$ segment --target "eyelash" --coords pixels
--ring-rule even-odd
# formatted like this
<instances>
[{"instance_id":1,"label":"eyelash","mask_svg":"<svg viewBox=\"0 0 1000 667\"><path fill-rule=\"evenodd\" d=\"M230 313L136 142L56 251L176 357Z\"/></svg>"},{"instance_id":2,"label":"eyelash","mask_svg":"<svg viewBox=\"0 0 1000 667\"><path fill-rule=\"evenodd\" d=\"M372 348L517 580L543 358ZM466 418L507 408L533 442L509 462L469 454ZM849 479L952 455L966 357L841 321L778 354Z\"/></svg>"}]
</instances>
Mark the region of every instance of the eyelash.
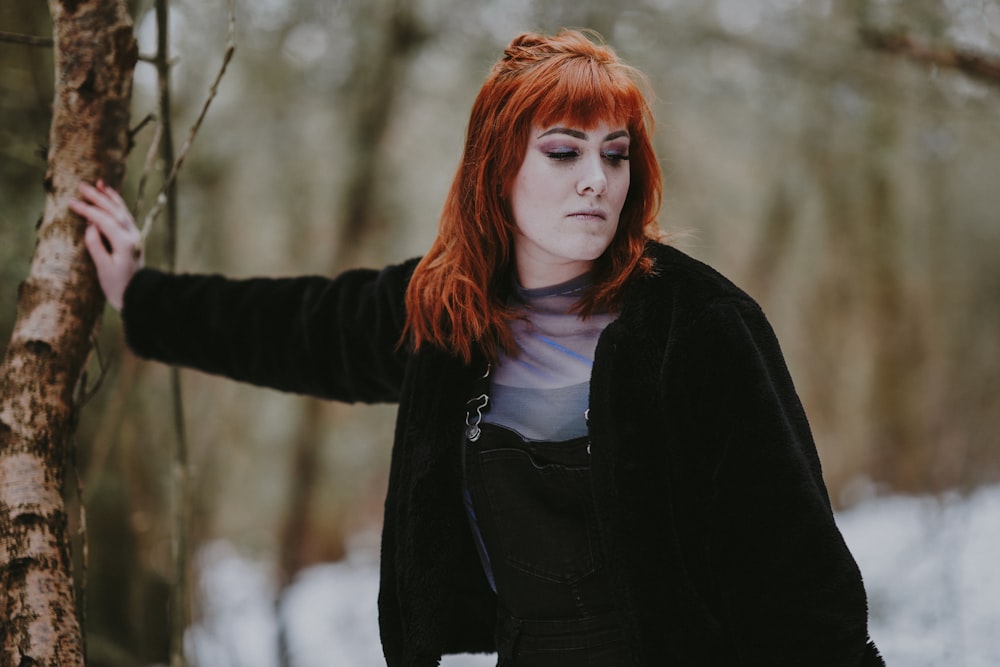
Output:
<instances>
[{"instance_id":1,"label":"eyelash","mask_svg":"<svg viewBox=\"0 0 1000 667\"><path fill-rule=\"evenodd\" d=\"M575 150L557 150L546 152L546 156L557 161L568 161L579 157L579 152ZM601 156L615 164L628 161L630 156L628 154L613 152L603 152Z\"/></svg>"}]
</instances>

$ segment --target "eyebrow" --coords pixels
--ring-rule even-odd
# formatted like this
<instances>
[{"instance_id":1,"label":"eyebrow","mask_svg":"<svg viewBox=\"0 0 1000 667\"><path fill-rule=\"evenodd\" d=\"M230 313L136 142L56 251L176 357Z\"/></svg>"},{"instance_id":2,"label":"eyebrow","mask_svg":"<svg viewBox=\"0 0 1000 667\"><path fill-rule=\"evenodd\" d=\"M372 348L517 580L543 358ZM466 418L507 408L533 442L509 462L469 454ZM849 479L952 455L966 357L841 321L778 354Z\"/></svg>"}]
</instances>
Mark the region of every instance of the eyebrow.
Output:
<instances>
[{"instance_id":1,"label":"eyebrow","mask_svg":"<svg viewBox=\"0 0 1000 667\"><path fill-rule=\"evenodd\" d=\"M588 135L584 132L572 128L562 127L553 127L539 135L538 139L553 134L565 134L569 136L583 140L588 140ZM603 141L608 141L623 137L629 137L628 130L618 130L607 135Z\"/></svg>"}]
</instances>

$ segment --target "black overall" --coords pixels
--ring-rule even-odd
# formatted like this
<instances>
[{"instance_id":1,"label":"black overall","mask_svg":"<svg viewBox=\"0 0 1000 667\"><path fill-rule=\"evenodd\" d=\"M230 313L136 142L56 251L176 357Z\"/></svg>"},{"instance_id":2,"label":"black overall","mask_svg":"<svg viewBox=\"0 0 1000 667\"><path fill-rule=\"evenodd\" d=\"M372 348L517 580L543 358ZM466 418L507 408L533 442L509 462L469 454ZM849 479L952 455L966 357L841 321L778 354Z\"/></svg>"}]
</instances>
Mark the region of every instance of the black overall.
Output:
<instances>
[{"instance_id":1,"label":"black overall","mask_svg":"<svg viewBox=\"0 0 1000 667\"><path fill-rule=\"evenodd\" d=\"M525 441L518 433L498 425L482 424L465 443L465 469L467 497L484 567L498 596L499 618L497 628L498 667L614 667L628 664L620 627L615 616L602 546L596 523L590 476L590 443L587 437L560 442Z\"/></svg>"}]
</instances>

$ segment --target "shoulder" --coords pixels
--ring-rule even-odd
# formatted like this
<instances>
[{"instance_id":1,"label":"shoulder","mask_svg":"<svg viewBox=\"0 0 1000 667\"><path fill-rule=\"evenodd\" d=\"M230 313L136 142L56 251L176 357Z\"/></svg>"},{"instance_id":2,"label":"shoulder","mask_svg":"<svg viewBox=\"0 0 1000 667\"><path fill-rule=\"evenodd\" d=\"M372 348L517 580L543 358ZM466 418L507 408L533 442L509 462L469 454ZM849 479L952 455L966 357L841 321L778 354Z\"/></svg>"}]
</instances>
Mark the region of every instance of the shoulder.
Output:
<instances>
[{"instance_id":1,"label":"shoulder","mask_svg":"<svg viewBox=\"0 0 1000 667\"><path fill-rule=\"evenodd\" d=\"M346 284L371 285L382 288L397 290L405 290L409 283L420 258L416 257L397 263L390 264L381 268L361 268L347 269L330 280L339 281Z\"/></svg>"},{"instance_id":2,"label":"shoulder","mask_svg":"<svg viewBox=\"0 0 1000 667\"><path fill-rule=\"evenodd\" d=\"M669 329L676 333L689 327L704 316L719 309L734 309L748 313L761 313L757 302L731 280L709 265L690 256L675 247L650 241L645 252L654 264L648 274L633 280L626 289L622 303L621 320L625 325Z\"/></svg>"},{"instance_id":3,"label":"shoulder","mask_svg":"<svg viewBox=\"0 0 1000 667\"><path fill-rule=\"evenodd\" d=\"M680 361L698 378L708 373L718 378L759 378L763 374L780 383L787 373L783 353L772 325L756 300L720 272L674 248L660 244L651 244L647 250L655 261L652 274L636 281L632 307L640 316L633 316L632 334L653 344L658 353Z\"/></svg>"},{"instance_id":4,"label":"shoulder","mask_svg":"<svg viewBox=\"0 0 1000 667\"><path fill-rule=\"evenodd\" d=\"M400 309L404 307L405 294L420 258L412 258L402 262L388 265L380 269L364 268L346 270L331 280L331 284L348 292L354 291L359 298L366 299L374 298L378 301L385 301Z\"/></svg>"}]
</instances>

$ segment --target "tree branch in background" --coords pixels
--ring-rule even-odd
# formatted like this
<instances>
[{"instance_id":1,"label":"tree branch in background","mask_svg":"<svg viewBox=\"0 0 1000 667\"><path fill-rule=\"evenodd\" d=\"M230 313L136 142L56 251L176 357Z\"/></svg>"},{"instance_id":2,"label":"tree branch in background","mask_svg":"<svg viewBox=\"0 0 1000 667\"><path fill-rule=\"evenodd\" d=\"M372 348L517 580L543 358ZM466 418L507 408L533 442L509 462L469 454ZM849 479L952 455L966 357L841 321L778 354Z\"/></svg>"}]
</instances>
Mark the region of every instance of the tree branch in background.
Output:
<instances>
[{"instance_id":1,"label":"tree branch in background","mask_svg":"<svg viewBox=\"0 0 1000 667\"><path fill-rule=\"evenodd\" d=\"M52 48L55 41L51 38L27 35L0 31L0 42L2 42L41 47Z\"/></svg>"},{"instance_id":2,"label":"tree branch in background","mask_svg":"<svg viewBox=\"0 0 1000 667\"><path fill-rule=\"evenodd\" d=\"M143 239L147 237L153 223L162 211L166 209L166 257L169 270L176 270L177 234L177 176L205 117L235 50L235 10L232 0L229 4L229 21L223 61L199 115L190 130L179 156L175 158L171 120L172 108L169 80L172 61L169 52L169 23L168 0L156 0L155 11L157 22L157 51L151 60L158 72L159 120L140 183L136 206L140 206L152 160L157 151L162 160L165 172L161 190L142 227ZM181 382L179 369L173 367L170 372L170 389L175 447L172 458L173 502L173 557L174 565L171 604L170 667L184 667L187 663L184 651L184 637L191 620L191 484Z\"/></svg>"},{"instance_id":3,"label":"tree branch in background","mask_svg":"<svg viewBox=\"0 0 1000 667\"><path fill-rule=\"evenodd\" d=\"M389 128L398 100L401 79L405 75L407 64L429 36L409 0L383 0L363 4L364 20L369 24L374 38L360 41L353 74L357 90L349 117L348 146L351 169L347 176L343 204L339 215L341 224L330 269L334 273L343 269L377 231L374 203L376 177L382 152L378 150ZM288 504L280 539L278 586L275 605L278 622L279 664L286 667L292 664L286 619L282 612L284 596L298 572L307 564L307 547L320 465L319 449L322 414L319 399L309 399L304 402L292 456L292 479Z\"/></svg>"},{"instance_id":4,"label":"tree branch in background","mask_svg":"<svg viewBox=\"0 0 1000 667\"><path fill-rule=\"evenodd\" d=\"M975 79L995 85L1000 85L1000 57L992 56L969 49L953 46L935 48L922 43L906 33L885 31L869 28L864 28L859 31L862 42L870 48L895 54L903 55L917 62L957 70Z\"/></svg>"},{"instance_id":5,"label":"tree branch in background","mask_svg":"<svg viewBox=\"0 0 1000 667\"><path fill-rule=\"evenodd\" d=\"M233 0L229 1L229 25L227 35L227 40L222 63L198 117L192 126L187 137L154 205L145 218L141 229L144 239L148 234L152 225L159 216L167 202L166 192L170 184L175 180L187 154L190 149L211 104L217 93L218 87L234 54L236 45L235 38L235 11Z\"/></svg>"},{"instance_id":6,"label":"tree branch in background","mask_svg":"<svg viewBox=\"0 0 1000 667\"><path fill-rule=\"evenodd\" d=\"M155 127L154 134L150 143L144 162L137 189L135 201L132 208L133 215L137 218L138 214L142 207L149 175L153 170L154 165L163 132L163 124L157 121Z\"/></svg>"},{"instance_id":7,"label":"tree branch in background","mask_svg":"<svg viewBox=\"0 0 1000 667\"><path fill-rule=\"evenodd\" d=\"M191 618L190 534L190 475L180 372L177 367L170 367L169 379L174 446L172 457L172 542L173 574L170 603L170 667L185 667L187 663L184 651L184 635ZM162 193L165 198L166 220L165 250L168 269L172 271L176 269L177 227L177 180L166 173L175 163L172 123L172 109L170 85L169 21L168 0L155 0L155 11L157 30L157 47L153 62L157 72L159 117L155 141L149 153L158 150L166 177Z\"/></svg>"}]
</instances>

